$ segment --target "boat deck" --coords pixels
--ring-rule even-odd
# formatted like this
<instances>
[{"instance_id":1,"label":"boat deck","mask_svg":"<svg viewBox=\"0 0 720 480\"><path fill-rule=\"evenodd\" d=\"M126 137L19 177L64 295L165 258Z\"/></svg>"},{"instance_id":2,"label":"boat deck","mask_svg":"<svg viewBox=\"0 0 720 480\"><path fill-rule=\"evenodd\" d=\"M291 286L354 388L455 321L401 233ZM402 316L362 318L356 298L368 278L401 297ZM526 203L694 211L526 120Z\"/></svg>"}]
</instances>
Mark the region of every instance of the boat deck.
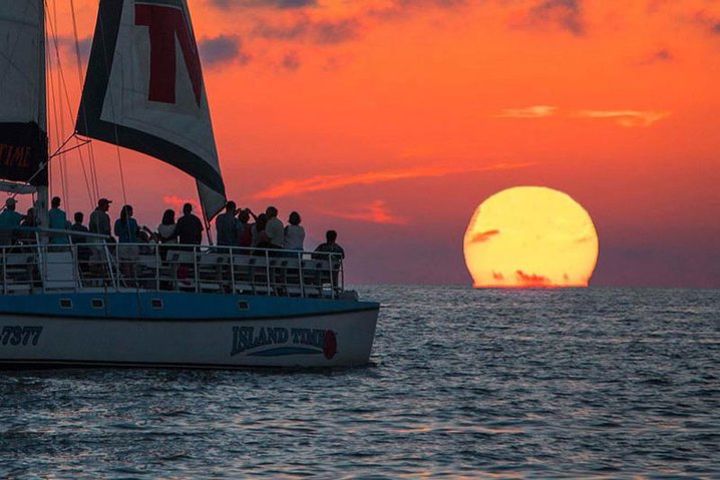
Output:
<instances>
[{"instance_id":1,"label":"boat deck","mask_svg":"<svg viewBox=\"0 0 720 480\"><path fill-rule=\"evenodd\" d=\"M103 291L152 291L233 294L312 298L341 298L344 294L344 271L341 257L334 254L297 251L168 244L119 244L102 242L98 243L60 244L27 243L0 247L0 295L20 295L48 293Z\"/></svg>"}]
</instances>

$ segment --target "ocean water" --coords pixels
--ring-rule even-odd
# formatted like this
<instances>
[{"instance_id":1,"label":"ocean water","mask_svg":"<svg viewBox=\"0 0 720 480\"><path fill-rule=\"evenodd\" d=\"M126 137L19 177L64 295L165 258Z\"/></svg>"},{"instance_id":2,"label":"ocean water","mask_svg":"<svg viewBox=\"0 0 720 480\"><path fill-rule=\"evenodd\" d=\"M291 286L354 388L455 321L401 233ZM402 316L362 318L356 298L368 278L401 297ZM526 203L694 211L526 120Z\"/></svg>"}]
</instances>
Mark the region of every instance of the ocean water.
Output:
<instances>
[{"instance_id":1,"label":"ocean water","mask_svg":"<svg viewBox=\"0 0 720 480\"><path fill-rule=\"evenodd\" d=\"M444 287L361 287L362 296L383 302L372 367L314 372L239 371L75 370L0 372L0 478L292 478L314 476L321 478L513 478L720 477L720 291L627 289L487 291Z\"/></svg>"}]
</instances>

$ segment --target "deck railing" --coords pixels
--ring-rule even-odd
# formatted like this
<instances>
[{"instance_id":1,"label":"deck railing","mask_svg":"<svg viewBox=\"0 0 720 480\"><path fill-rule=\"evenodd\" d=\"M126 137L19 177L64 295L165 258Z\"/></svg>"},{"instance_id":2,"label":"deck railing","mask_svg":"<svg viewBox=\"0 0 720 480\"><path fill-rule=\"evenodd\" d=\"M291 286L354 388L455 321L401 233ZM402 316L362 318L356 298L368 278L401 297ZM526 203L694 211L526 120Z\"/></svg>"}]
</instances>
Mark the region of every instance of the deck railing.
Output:
<instances>
[{"instance_id":1,"label":"deck railing","mask_svg":"<svg viewBox=\"0 0 720 480\"><path fill-rule=\"evenodd\" d=\"M39 242L28 242L0 247L0 265L2 276L2 295L99 290L180 291L184 292L327 298L336 298L344 293L344 270L341 256L330 253L252 248L147 243L123 244L100 241L94 238L84 238L94 243L47 244L38 236Z\"/></svg>"}]
</instances>

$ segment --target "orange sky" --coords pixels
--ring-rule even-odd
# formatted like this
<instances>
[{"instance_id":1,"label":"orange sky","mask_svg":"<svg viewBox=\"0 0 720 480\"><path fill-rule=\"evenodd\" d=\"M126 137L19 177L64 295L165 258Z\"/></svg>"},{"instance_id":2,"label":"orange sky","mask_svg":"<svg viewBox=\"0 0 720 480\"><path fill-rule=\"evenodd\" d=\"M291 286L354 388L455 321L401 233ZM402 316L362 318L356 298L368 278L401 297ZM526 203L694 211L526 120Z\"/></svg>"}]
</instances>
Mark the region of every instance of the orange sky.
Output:
<instances>
[{"instance_id":1,"label":"orange sky","mask_svg":"<svg viewBox=\"0 0 720 480\"><path fill-rule=\"evenodd\" d=\"M341 242L350 253L349 278L354 282L470 283L462 258L462 237L470 216L481 201L498 190L517 185L545 185L568 193L590 212L600 236L600 257L593 285L720 286L720 193L716 190L720 180L720 90L715 86L720 72L720 4L703 0L642 0L618 2L599 0L355 0L190 0L190 5L203 55L206 81L222 166L231 198L258 211L273 202L285 218L291 209L301 211L312 247L329 227L339 229ZM193 183L183 174L157 162L123 150L128 202L134 204L140 221L154 228L167 205L193 197ZM63 66L73 105L64 126L69 134L79 91L68 0L49 0L56 6ZM68 180L65 190L54 175L54 193L67 196L70 211L91 209L78 158L67 156ZM97 143L95 149L103 194L122 203L116 149ZM84 51L94 26L97 1L74 0Z\"/></svg>"}]
</instances>

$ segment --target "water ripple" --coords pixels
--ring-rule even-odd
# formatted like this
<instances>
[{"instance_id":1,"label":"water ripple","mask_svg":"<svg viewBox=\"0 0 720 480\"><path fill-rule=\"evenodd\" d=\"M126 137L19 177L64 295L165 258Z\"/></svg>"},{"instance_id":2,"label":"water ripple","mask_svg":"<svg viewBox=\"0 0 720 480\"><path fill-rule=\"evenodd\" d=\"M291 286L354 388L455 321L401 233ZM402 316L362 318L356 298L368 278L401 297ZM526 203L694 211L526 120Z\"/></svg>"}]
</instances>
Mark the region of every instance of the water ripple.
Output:
<instances>
[{"instance_id":1,"label":"water ripple","mask_svg":"<svg viewBox=\"0 0 720 480\"><path fill-rule=\"evenodd\" d=\"M439 287L386 287L363 289L362 294L384 302L372 366L359 369L287 373L275 371L215 372L132 370L81 370L0 372L0 478L303 478L394 478L651 477L720 477L720 291L614 289L502 291Z\"/></svg>"}]
</instances>

